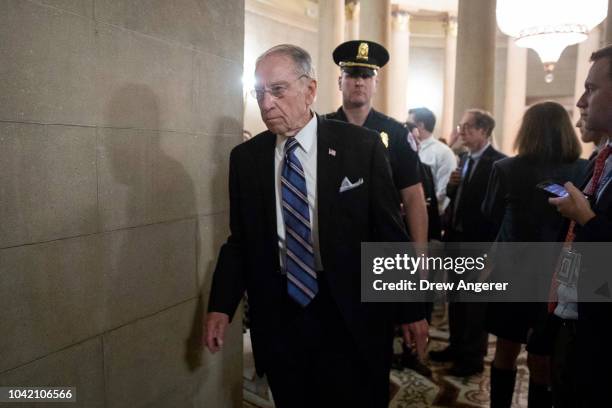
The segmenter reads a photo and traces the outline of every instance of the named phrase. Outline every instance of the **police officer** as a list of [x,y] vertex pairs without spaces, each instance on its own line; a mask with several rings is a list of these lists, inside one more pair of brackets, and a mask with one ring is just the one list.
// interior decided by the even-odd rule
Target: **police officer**
[[389,60],[389,54],[383,46],[375,42],[355,40],[342,43],[333,52],[334,62],[342,68],[338,82],[343,98],[342,106],[335,112],[327,114],[326,118],[348,122],[374,130],[380,133],[382,141],[388,149],[390,163],[392,168],[394,182],[401,196],[406,216],[407,227],[414,243],[427,243],[427,212],[419,170],[419,160],[414,147],[408,143],[408,131],[401,123],[377,111],[372,108],[372,99],[376,92],[378,80],[378,72]]
[[[378,80],[378,72],[389,60],[389,52],[381,45],[371,41],[356,40],[342,43],[333,52],[334,62],[340,66],[341,72],[338,82],[343,98],[342,106],[335,112],[327,114],[326,118],[347,122],[379,132],[382,140],[387,149],[394,182],[402,201],[406,222],[412,241],[419,244],[427,244],[428,224],[427,209],[420,174],[420,162],[417,155],[415,142],[405,127],[397,121],[377,111],[372,108],[372,99],[376,92]],[[419,354],[422,358],[427,344],[416,344]]]

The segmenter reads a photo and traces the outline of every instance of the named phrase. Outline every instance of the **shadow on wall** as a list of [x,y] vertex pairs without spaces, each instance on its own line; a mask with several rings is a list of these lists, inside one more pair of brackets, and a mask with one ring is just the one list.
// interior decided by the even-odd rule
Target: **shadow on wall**
[[[114,242],[110,296],[107,300],[107,307],[112,307],[115,297],[130,297],[131,311],[146,310],[152,314],[176,303],[172,297],[185,292],[185,287],[196,281],[194,276],[177,276],[175,271],[169,269],[182,264],[192,265],[196,270],[199,253],[199,229],[194,182],[180,160],[189,160],[197,146],[189,135],[161,131],[158,97],[152,89],[140,84],[127,84],[115,92],[107,105],[105,123],[114,127],[101,129],[101,144],[111,180],[107,181],[109,188],[114,190],[106,201],[109,210],[103,211],[103,223],[108,224],[104,228],[112,229],[159,223],[174,220],[195,219],[194,239],[184,241],[197,243],[193,251],[176,250],[180,243],[169,242],[167,236],[162,239],[164,247],[139,242],[133,238],[142,236],[126,233],[122,242]],[[198,337],[197,342],[191,338],[184,343],[187,366],[193,371],[200,364],[201,350]],[[177,255],[183,256],[188,252],[194,259],[187,262],[171,258]],[[201,307],[198,303],[193,322],[201,322]],[[161,272],[148,279],[142,279],[151,268]],[[165,274],[170,279],[154,279]],[[167,252],[161,256],[157,251]],[[131,316],[128,310],[125,316]]]
[[[201,347],[205,331],[203,318],[206,316],[208,299],[212,283],[212,279],[219,251],[229,234],[229,208],[225,208],[223,212],[214,214],[208,218],[207,222],[202,223],[203,227],[209,229],[204,236],[212,238],[204,241],[198,236],[198,255],[200,295],[198,299],[197,309],[193,321],[192,330],[188,343],[187,361],[192,370],[198,367],[202,360],[202,353],[209,353]],[[242,142],[242,134],[226,134],[228,130],[241,129],[241,124],[231,117],[222,117],[216,120],[214,137],[215,141],[212,145],[212,150],[206,154],[214,165],[209,173],[212,180],[211,200],[220,196],[227,199],[229,193],[228,186],[229,150],[235,145]],[[228,367],[237,362],[242,363],[242,321],[241,308],[238,308],[231,325],[226,332],[224,350],[220,352],[221,364],[215,367]],[[220,383],[230,386],[218,391],[225,394],[226,401],[233,400],[235,405],[241,404],[242,394],[242,378],[235,378],[235,370],[223,370]],[[204,373],[205,382],[209,374],[207,369]]]
[[195,216],[197,212],[193,181],[182,164],[168,153],[173,154],[184,160],[190,157],[190,149],[196,148],[187,135],[171,132],[160,131],[158,97],[149,87],[138,84],[127,84],[115,92],[108,105],[106,122],[115,128],[105,134],[104,147],[109,157],[112,178],[126,190],[122,196],[125,211],[117,222],[123,227],[127,225],[141,225]]
[[[227,178],[229,149],[241,141],[241,134],[232,135],[230,129],[241,129],[241,124],[228,117],[216,118],[216,132],[213,136],[161,131],[159,104],[157,96],[149,87],[138,84],[127,84],[115,92],[108,105],[104,124],[113,128],[100,128],[100,145],[108,158],[100,164],[108,166],[109,189],[117,189],[105,201],[109,210],[102,209],[102,222],[107,230],[175,221],[194,220],[195,238],[179,242],[194,242],[194,250],[172,252],[170,237],[163,237],[164,247],[153,245],[144,249],[141,241],[127,238],[122,242],[113,242],[114,250],[111,285],[107,307],[112,308],[113,296],[130,296],[129,311],[121,310],[127,320],[131,311],[146,310],[152,314],[175,304],[168,297],[175,293],[187,293],[185,288],[197,281],[197,287],[189,287],[189,293],[199,293],[192,316],[185,316],[191,323],[180,350],[168,350],[169,355],[182,356],[182,365],[191,372],[198,372],[195,387],[205,393],[209,382],[220,378],[224,387],[215,395],[221,401],[240,401],[241,382],[235,371],[236,354],[241,355],[242,338],[234,338],[242,331],[233,329],[242,320],[237,318],[228,333],[226,344],[221,355],[215,358],[215,364],[207,364],[202,370],[203,362],[211,360],[201,347],[204,333],[203,320],[218,250],[227,237],[228,221],[227,212],[228,182]],[[173,258],[187,254],[195,258],[188,263],[194,275],[182,276],[172,266],[186,264]],[[158,270],[156,279],[142,279],[151,268]],[[139,228],[135,235],[127,232],[126,237],[140,237],[145,228]],[[199,214],[199,208],[211,209],[204,214]],[[170,251],[162,257],[154,251]],[[214,137],[213,143],[206,143],[209,137]]]

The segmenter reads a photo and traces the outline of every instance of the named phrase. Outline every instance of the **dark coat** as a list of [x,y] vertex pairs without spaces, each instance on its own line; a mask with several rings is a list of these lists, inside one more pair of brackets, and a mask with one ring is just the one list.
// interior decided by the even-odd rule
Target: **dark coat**
[[[490,222],[484,219],[481,209],[486,193],[490,175],[495,162],[506,157],[504,154],[489,146],[482,154],[469,180],[464,186],[459,198],[460,202],[456,203],[458,187],[449,186],[447,189],[447,194],[451,201],[446,211],[449,211],[447,233],[444,240],[451,241],[478,242],[492,242],[495,238],[497,234],[497,226]],[[452,228],[455,223],[453,211],[456,205],[462,207],[461,218],[463,229],[462,234]],[[460,157],[460,161],[464,162],[465,158]]]
[[519,156],[500,160],[494,163],[489,181],[486,197],[482,206],[482,210],[485,216],[500,229],[496,241],[505,242],[554,242],[560,240],[565,222],[556,209],[548,203],[548,195],[536,187],[540,182],[553,181],[561,185],[568,181],[578,186],[584,177],[587,161],[580,159],[572,163],[542,163]]
[[[537,188],[538,184],[545,181],[552,181],[562,185],[569,180],[578,186],[584,177],[587,161],[579,159],[571,163],[544,163],[518,156],[500,160],[494,163],[485,199],[482,206],[483,215],[499,230],[496,241],[501,242],[555,242],[564,240],[567,222],[548,201],[549,195]],[[547,303],[492,303],[488,305],[487,316],[487,327],[489,331],[499,337],[516,342],[527,343],[529,329],[536,329],[530,339],[529,351],[538,354],[545,354],[549,353],[546,341],[542,339],[548,317]],[[538,257],[533,257],[529,247],[524,247],[526,253],[521,253],[523,247],[516,246],[516,258],[521,259],[529,258],[530,266],[528,271],[501,264],[494,272],[503,275],[529,274],[522,278],[532,283],[532,288],[547,288],[550,284],[553,272],[551,268],[558,259],[558,247],[547,245],[542,247]]]
[[[608,406],[612,405],[612,399],[607,391],[612,383],[612,347],[612,304],[608,298],[606,302],[582,302],[578,304],[578,319],[577,344],[580,388],[582,407]],[[612,182],[605,187],[599,199],[591,207],[597,215],[583,226],[577,226],[575,230],[575,243],[604,242],[612,249],[612,212]],[[591,280],[588,275],[596,274],[598,281],[612,283],[612,251],[589,251],[589,256],[584,256],[579,279],[579,300],[586,284],[581,282]],[[594,161],[591,160],[588,174],[582,186],[584,188],[592,175]]]
[[[396,120],[381,113],[373,109],[371,109],[363,125],[363,127],[373,130],[381,134],[386,133],[386,138],[387,152],[391,167],[393,180],[398,191],[421,182],[420,161],[416,150],[416,146],[412,147],[408,141],[408,129]],[[337,120],[348,123],[348,119],[341,106],[336,112],[329,113],[325,115],[325,119]]]

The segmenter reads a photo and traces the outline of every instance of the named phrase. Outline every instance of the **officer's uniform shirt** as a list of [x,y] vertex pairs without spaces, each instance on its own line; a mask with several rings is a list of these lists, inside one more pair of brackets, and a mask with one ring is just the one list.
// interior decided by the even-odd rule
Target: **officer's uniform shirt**
[[[420,162],[417,153],[410,145],[408,139],[408,130],[401,124],[395,120],[381,113],[371,109],[363,125],[363,127],[379,132],[383,141],[386,145],[394,183],[398,191],[421,182],[420,167]],[[341,106],[336,112],[325,115],[325,118],[340,121],[349,122]]]

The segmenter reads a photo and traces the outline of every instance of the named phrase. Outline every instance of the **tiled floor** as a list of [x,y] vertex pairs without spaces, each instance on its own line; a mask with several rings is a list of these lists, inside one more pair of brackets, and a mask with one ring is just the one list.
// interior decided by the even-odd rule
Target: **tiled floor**
[[[394,386],[391,399],[390,408],[435,407],[451,407],[464,408],[489,407],[490,371],[490,365],[494,350],[494,338],[490,337],[489,352],[485,362],[485,371],[480,375],[464,378],[454,377],[444,374],[449,364],[432,362],[428,364],[434,373],[431,379],[422,376],[411,370],[405,368],[403,371],[391,370],[391,382]],[[522,353],[519,357],[519,364],[513,404],[513,408],[527,407],[528,372],[526,366],[526,354]],[[447,341],[433,333],[430,349],[441,349],[447,346]]]
[[[429,365],[433,372],[431,380],[422,376],[411,370],[407,369],[401,371],[391,370],[391,382],[392,386],[390,408],[443,407],[470,408],[489,407],[489,381],[490,365],[494,350],[494,338],[490,336],[489,352],[485,362],[485,371],[480,375],[467,378],[452,377],[444,374],[448,364],[430,362]],[[252,360],[250,344],[250,338],[245,334],[244,391],[245,400],[243,408],[273,408],[265,380],[256,377]],[[526,355],[524,351],[519,357],[519,361],[513,408],[527,407],[528,371],[526,367]],[[430,331],[430,350],[443,349],[448,343],[448,330],[442,314],[438,313],[434,318],[434,323]]]

